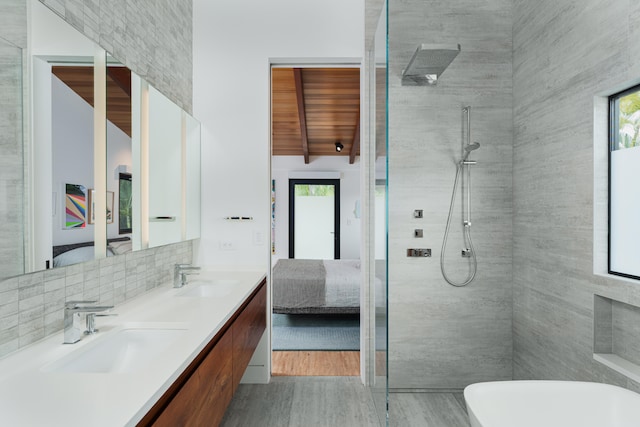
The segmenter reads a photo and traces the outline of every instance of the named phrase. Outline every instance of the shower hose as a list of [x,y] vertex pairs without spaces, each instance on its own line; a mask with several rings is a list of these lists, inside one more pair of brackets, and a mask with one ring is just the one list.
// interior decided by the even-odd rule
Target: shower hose
[[471,267],[467,279],[462,282],[456,282],[452,280],[447,276],[444,263],[445,251],[449,233],[457,188],[458,183],[463,167],[463,161],[460,161],[457,166],[456,171],[449,212],[446,225],[440,256],[440,265],[442,274],[445,280],[451,285],[457,287],[464,287],[474,280],[477,270],[477,259],[470,232],[471,224],[467,223],[463,224],[463,231],[465,240],[468,244],[471,252]]

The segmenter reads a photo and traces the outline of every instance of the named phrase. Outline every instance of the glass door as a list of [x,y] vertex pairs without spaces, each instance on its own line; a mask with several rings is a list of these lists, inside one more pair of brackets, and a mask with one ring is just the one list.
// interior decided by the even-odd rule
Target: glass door
[[289,230],[289,258],[302,259],[340,259],[340,180],[290,179]]

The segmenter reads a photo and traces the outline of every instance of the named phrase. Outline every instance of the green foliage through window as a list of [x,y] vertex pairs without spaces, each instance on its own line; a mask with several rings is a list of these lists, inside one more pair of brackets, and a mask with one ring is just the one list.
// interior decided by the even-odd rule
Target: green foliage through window
[[119,179],[119,234],[132,233],[132,183],[130,174],[120,174]]
[[295,184],[295,197],[314,196],[334,196],[335,191],[335,187],[332,185],[301,184],[300,184]]
[[614,115],[613,120],[616,127],[613,131],[613,136],[615,140],[612,145],[613,150],[629,148],[640,146],[640,89],[633,92],[626,92],[620,95],[614,97]]

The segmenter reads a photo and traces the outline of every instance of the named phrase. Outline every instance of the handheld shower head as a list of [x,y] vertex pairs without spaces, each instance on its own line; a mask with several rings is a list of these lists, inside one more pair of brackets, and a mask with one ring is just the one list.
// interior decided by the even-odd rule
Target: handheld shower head
[[467,154],[479,148],[480,148],[480,144],[477,142],[473,142],[464,147],[464,149],[467,153]]
[[462,160],[462,162],[466,162],[471,152],[480,148],[480,144],[478,142],[474,142],[469,144],[467,144],[464,148],[464,152],[465,150],[464,156]]

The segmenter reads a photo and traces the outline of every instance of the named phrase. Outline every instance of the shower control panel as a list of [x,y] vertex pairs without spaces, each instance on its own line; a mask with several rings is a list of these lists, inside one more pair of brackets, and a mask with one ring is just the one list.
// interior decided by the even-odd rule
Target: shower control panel
[[407,249],[407,257],[431,257],[431,249],[413,249],[409,248],[411,249]]

